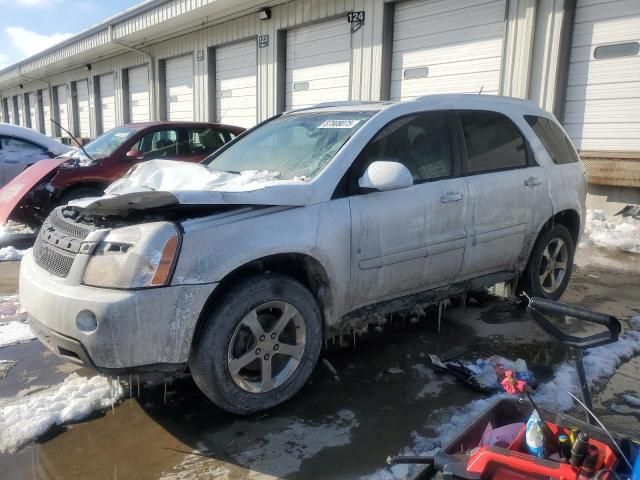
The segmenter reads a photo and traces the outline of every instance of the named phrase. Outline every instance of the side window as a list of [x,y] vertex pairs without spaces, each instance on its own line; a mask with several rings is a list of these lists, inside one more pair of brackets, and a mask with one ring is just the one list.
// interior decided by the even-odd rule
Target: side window
[[459,111],[468,158],[467,171],[471,173],[487,172],[504,169],[524,167],[527,165],[527,147],[526,142],[522,134],[509,118],[499,113],[480,111]]
[[383,128],[364,149],[357,160],[352,177],[358,176],[351,183],[362,175],[368,166],[375,161],[395,161],[404,164],[412,174],[414,183],[419,183],[453,175],[453,159],[448,117],[446,112],[426,112],[407,116],[395,120]]
[[161,130],[145,135],[138,143],[136,148],[143,154],[145,160],[167,158],[173,158],[179,155],[179,151],[178,132],[175,130]]
[[188,141],[188,153],[196,155],[202,155],[211,153],[219,148],[230,140],[228,133],[222,130],[211,128],[201,128],[197,129],[187,129]]
[[525,119],[532,128],[540,140],[553,162],[557,164],[574,163],[578,162],[579,158],[576,153],[570,141],[565,134],[556,123],[549,119],[543,117],[533,116],[525,116]]
[[15,160],[21,160],[28,162],[36,158],[41,158],[45,155],[47,151],[45,148],[30,142],[11,137],[0,137],[0,142],[2,151],[5,155],[5,158],[10,158],[15,153]]

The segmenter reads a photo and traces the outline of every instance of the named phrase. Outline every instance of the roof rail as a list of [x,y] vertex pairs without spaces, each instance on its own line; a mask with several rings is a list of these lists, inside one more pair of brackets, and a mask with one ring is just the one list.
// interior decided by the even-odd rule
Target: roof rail
[[375,104],[388,104],[393,103],[388,101],[330,101],[328,102],[323,102],[313,105],[306,107],[299,108],[291,111],[292,112],[296,112],[314,109],[319,108],[334,107],[347,106],[370,105]]

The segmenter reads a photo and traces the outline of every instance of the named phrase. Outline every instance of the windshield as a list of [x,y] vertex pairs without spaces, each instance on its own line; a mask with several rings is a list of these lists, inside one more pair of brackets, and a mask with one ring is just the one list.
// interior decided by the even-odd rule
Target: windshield
[[[84,146],[84,148],[89,155],[94,159],[106,157],[110,155],[128,139],[132,137],[136,133],[135,129],[128,127],[118,127],[105,133],[93,141]],[[84,156],[83,152],[80,149],[77,153]]]
[[327,112],[323,111],[288,114],[277,118],[256,129],[216,156],[203,160],[211,170],[224,171],[235,173],[250,170],[267,171],[278,175],[279,179],[310,179],[317,175],[334,156],[345,142],[376,112],[372,111]]

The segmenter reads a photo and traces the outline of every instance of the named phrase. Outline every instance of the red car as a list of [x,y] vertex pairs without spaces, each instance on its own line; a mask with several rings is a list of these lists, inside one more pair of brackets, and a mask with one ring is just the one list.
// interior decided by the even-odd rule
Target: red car
[[95,196],[101,196],[105,188],[129,170],[133,164],[151,159],[181,160],[191,162],[199,162],[214,151],[243,132],[245,128],[211,123],[185,122],[150,122],[129,124],[112,129],[80,149],[50,160],[42,160],[23,172],[0,190],[0,226],[9,219],[39,224],[54,207],[79,198]]

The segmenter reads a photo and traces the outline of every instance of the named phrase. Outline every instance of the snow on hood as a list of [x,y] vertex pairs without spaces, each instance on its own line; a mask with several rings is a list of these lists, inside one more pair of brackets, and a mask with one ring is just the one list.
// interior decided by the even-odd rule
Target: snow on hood
[[310,194],[308,184],[300,179],[282,180],[277,173],[262,171],[244,171],[239,174],[209,170],[205,165],[165,160],[152,160],[140,164],[132,168],[129,173],[112,184],[105,191],[105,196],[98,198],[84,199],[70,203],[70,205],[82,208],[85,214],[95,214],[99,215],[119,213],[126,211],[162,207],[179,204],[205,205],[229,204],[302,206],[308,203]]

